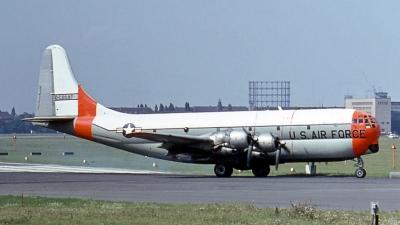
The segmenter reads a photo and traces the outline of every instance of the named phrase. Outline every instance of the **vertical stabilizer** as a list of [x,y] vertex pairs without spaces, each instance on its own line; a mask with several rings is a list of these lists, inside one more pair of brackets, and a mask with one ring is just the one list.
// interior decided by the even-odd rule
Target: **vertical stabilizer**
[[78,114],[78,84],[73,74],[66,52],[61,46],[56,45],[52,45],[47,47],[42,56],[40,71],[38,91],[37,101],[35,113],[35,117],[76,117]]

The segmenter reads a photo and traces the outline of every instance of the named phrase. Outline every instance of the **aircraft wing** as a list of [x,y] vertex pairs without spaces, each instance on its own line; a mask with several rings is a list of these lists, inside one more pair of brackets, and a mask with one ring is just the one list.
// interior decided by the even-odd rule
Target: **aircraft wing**
[[183,135],[167,134],[163,134],[148,132],[136,132],[134,133],[129,134],[125,135],[127,136],[146,139],[151,141],[160,142],[168,142],[180,144],[190,144],[202,142],[210,143],[212,142],[208,136],[199,136]]
[[163,143],[158,148],[163,148],[169,151],[169,154],[180,154],[201,155],[209,153],[209,149],[212,149],[212,140],[207,136],[196,136],[186,135],[168,134],[164,134],[148,132],[133,132],[135,133],[126,134],[127,137],[132,137],[145,139],[151,141]]

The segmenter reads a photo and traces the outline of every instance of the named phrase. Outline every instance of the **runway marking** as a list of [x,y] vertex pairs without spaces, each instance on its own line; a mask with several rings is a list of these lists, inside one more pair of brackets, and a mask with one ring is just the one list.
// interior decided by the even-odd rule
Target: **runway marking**
[[59,173],[102,173],[125,174],[171,174],[167,172],[163,172],[144,170],[133,170],[117,168],[97,167],[68,166],[49,164],[37,164],[15,163],[4,163],[0,162],[0,172],[26,172]]

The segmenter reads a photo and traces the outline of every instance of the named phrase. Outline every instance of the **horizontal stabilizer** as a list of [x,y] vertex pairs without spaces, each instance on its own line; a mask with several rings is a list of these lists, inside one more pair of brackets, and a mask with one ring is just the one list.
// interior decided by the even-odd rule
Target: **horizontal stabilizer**
[[49,122],[66,121],[73,120],[77,117],[58,117],[54,116],[52,117],[42,117],[28,118],[22,119],[23,121],[32,122]]

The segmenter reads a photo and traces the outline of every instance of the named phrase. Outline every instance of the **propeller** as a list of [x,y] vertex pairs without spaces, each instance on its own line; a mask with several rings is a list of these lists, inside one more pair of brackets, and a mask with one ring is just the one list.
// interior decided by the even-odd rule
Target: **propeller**
[[275,167],[276,170],[278,170],[280,160],[281,146],[279,143],[276,151]]
[[252,134],[243,127],[243,131],[248,135],[249,145],[247,149],[248,153],[247,151],[247,159],[246,164],[249,168],[250,167],[251,161],[252,152],[254,145],[254,141],[255,141],[257,140],[254,140],[255,132],[255,127],[254,130],[253,134]]
[[[249,168],[251,164],[251,161],[252,151],[254,147],[254,143],[257,142],[257,138],[253,138],[256,136],[255,129],[253,133],[254,134],[252,134],[243,127],[244,132],[248,135],[249,143],[249,145],[247,149],[247,157],[246,164]],[[271,132],[270,134],[274,139],[275,144],[277,149],[276,148],[276,152],[275,167],[277,171],[279,166],[280,161],[281,151],[282,147],[285,146],[286,142],[282,141],[279,137],[275,135]]]
[[248,149],[247,156],[247,162],[246,164],[249,168],[250,166],[251,161],[251,157],[253,146],[253,138],[251,137]]
[[276,154],[275,164],[275,168],[277,171],[279,166],[280,160],[281,150],[282,146],[283,146],[287,143],[285,142],[280,140],[280,138],[271,133],[272,138],[273,137],[277,147]]

